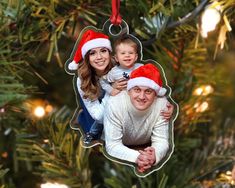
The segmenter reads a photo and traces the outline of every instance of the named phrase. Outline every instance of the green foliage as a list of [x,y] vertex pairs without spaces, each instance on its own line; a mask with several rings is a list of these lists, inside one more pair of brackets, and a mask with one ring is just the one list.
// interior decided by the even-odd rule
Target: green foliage
[[4,176],[9,170],[10,169],[2,169],[2,165],[0,165],[0,178],[2,179]]
[[[2,165],[0,165],[0,179],[4,179],[3,178],[5,175],[5,173],[6,175],[9,170],[10,169],[2,169]],[[3,181],[0,181],[1,185],[0,183],[1,188],[4,188],[5,187],[3,183],[1,182]]]
[[[41,121],[36,124],[32,124],[37,132],[33,137],[29,137],[29,132],[26,130],[18,135],[16,150],[18,154],[17,157],[18,160],[29,161],[34,162],[40,162],[39,165],[36,165],[35,173],[43,178],[43,181],[52,182],[56,182],[67,185],[71,187],[91,187],[90,177],[91,173],[89,169],[89,162],[88,157],[91,150],[82,148],[79,142],[80,137],[77,132],[71,130],[68,119],[64,120],[59,117],[55,118],[56,114],[49,118]],[[60,114],[59,112],[56,113]]]
[[[27,95],[27,88],[23,85],[22,80],[21,74],[23,71],[22,72],[22,67],[26,65],[22,60],[18,59],[21,53],[21,51],[17,52],[17,51],[13,49],[15,44],[11,41],[17,36],[11,35],[13,36],[7,36],[7,38],[5,32],[1,32],[0,35],[1,40],[0,45],[0,65],[1,69],[0,80],[0,107],[1,107],[8,104],[9,102],[14,101],[21,101],[25,99]],[[3,20],[4,16],[0,14],[0,22],[2,22],[2,24],[7,24],[7,20]],[[6,23],[3,22],[5,21]]]

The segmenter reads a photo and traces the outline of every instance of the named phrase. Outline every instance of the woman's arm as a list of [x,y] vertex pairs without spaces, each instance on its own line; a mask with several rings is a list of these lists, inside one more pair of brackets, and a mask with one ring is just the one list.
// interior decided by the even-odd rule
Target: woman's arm
[[172,115],[174,110],[174,106],[169,102],[168,101],[165,109],[161,111],[161,115],[163,116],[165,120],[169,120],[170,119]]
[[83,98],[84,94],[80,87],[81,85],[81,81],[79,77],[77,79],[77,88],[83,102],[86,108],[90,114],[92,118],[100,123],[103,123],[104,105],[105,106],[107,100],[108,100],[109,97],[106,93],[105,95],[104,99],[103,97],[101,104],[98,99],[93,101],[92,101],[89,99],[85,99]]
[[100,84],[102,88],[103,89],[110,95],[113,89],[113,88],[109,82],[104,78],[100,78]]

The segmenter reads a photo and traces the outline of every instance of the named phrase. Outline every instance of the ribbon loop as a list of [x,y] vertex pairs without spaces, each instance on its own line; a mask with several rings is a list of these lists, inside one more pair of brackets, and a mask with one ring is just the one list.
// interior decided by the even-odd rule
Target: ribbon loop
[[121,16],[119,12],[120,6],[120,0],[112,0],[112,15],[110,16],[110,20],[113,25],[120,25],[122,21],[122,20]]

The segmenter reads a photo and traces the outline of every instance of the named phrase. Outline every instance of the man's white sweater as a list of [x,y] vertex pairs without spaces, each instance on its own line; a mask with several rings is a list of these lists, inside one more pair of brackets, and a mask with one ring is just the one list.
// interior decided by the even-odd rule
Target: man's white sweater
[[140,111],[135,108],[132,104],[129,96],[127,92],[123,91],[118,95],[110,98],[106,106],[104,117],[104,122],[105,144],[106,150],[108,154],[119,159],[120,159],[135,163],[139,154],[140,154],[137,150],[131,149],[126,145],[133,146],[146,144],[151,142],[151,146],[155,148],[156,164],[165,156],[169,148],[169,122],[163,119],[159,112],[166,107],[167,99],[165,98],[156,98],[153,103],[148,109],[144,111]]

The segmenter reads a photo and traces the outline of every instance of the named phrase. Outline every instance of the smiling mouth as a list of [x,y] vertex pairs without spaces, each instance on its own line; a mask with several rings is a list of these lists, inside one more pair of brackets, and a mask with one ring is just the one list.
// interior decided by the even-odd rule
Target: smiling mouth
[[98,65],[102,65],[106,62],[104,61],[100,61],[95,63]]
[[146,103],[145,101],[141,100],[137,100],[138,104],[142,105]]

